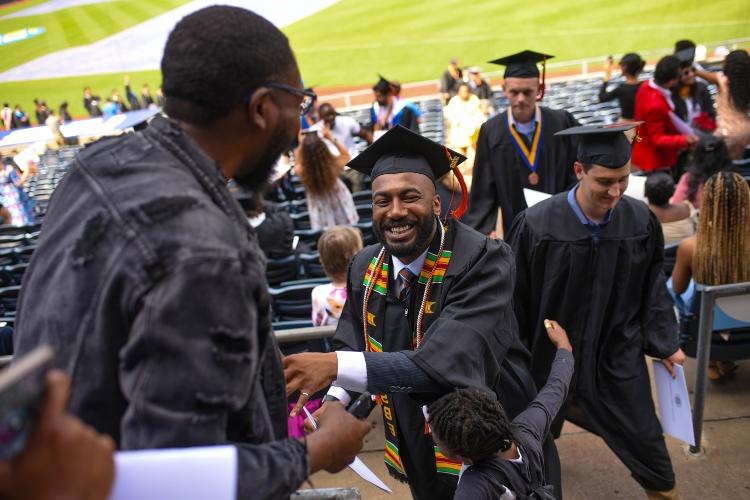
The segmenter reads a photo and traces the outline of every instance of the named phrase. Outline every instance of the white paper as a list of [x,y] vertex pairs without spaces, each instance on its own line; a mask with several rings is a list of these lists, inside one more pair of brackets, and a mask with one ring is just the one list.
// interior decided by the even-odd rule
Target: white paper
[[551,197],[550,194],[530,189],[523,188],[524,195],[527,206],[530,207],[538,203]]
[[645,183],[648,177],[644,176],[640,176],[631,174],[629,177],[628,186],[624,194],[644,202],[647,203],[649,202],[645,196]]
[[235,500],[237,480],[237,449],[233,446],[213,446],[177,449],[147,450],[116,452],[115,457],[115,481],[109,500],[160,500],[170,498],[185,500]]
[[29,167],[29,162],[33,162],[35,165],[39,163],[40,159],[33,147],[28,147],[23,150],[15,156],[14,155],[13,160],[21,171],[25,171]]
[[363,479],[371,483],[377,487],[389,493],[393,493],[391,489],[377,477],[377,475],[362,462],[359,457],[355,457],[354,461],[348,466]]
[[664,432],[691,445],[695,446],[691,408],[683,367],[674,363],[675,379],[671,376],[661,361],[653,359],[653,369],[656,385],[660,420]]

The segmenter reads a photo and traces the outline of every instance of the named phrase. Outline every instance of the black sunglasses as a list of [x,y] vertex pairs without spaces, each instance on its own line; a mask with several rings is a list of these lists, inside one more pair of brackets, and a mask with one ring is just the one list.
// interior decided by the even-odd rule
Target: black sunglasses
[[313,91],[299,89],[285,84],[274,82],[268,82],[253,87],[247,92],[243,98],[245,102],[249,101],[255,90],[262,87],[266,87],[284,91],[303,98],[300,104],[300,115],[305,115],[311,110],[318,96]]

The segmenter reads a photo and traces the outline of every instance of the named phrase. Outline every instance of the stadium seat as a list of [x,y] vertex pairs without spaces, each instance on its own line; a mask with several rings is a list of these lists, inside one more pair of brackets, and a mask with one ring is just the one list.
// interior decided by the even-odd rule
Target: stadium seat
[[326,276],[322,265],[320,261],[318,251],[313,253],[303,253],[299,255],[299,259],[304,271],[304,275],[308,278],[322,278]]
[[310,217],[309,212],[305,211],[306,212],[290,213],[290,215],[295,229],[304,230],[308,230],[311,228]]
[[21,285],[23,276],[28,268],[28,263],[24,262],[19,264],[4,266],[0,270],[3,276],[3,281],[7,278],[9,284],[14,285]]
[[361,221],[354,225],[356,227],[362,232],[363,242],[365,246],[371,245],[377,243],[377,239],[374,234],[372,230],[373,223],[370,219],[370,221]]
[[365,190],[361,191],[351,194],[355,204],[358,206],[365,203],[372,204],[372,190]]
[[359,216],[361,222],[372,221],[372,203],[364,203],[356,205],[356,209]]
[[311,319],[312,311],[311,293],[313,288],[318,285],[310,283],[310,284],[293,285],[275,288],[269,288],[269,293],[271,297],[273,314],[276,321],[300,320]]
[[7,287],[0,288],[0,315],[5,316],[15,316],[15,314],[18,296],[20,290],[20,286],[9,286]]
[[324,231],[319,229],[314,230],[312,229],[307,229],[305,230],[294,230],[294,236],[298,237],[299,241],[304,243],[308,246],[311,251],[317,251],[317,242],[320,237]]
[[283,282],[297,279],[299,268],[299,263],[296,255],[293,254],[286,257],[275,259],[267,259],[266,278],[270,286],[275,286]]

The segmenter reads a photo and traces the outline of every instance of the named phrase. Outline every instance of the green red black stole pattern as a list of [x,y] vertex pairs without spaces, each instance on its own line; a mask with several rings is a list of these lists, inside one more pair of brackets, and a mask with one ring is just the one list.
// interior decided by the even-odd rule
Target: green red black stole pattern
[[[447,226],[440,226],[429,248],[413,292],[418,309],[408,312],[410,316],[417,315],[415,323],[416,327],[411,339],[412,349],[418,349],[423,341],[424,333],[428,331],[431,324],[440,315],[439,287],[442,283],[452,257],[453,231],[449,228],[454,222],[450,219]],[[386,333],[385,316],[386,299],[389,283],[388,275],[390,256],[382,248],[369,264],[362,281],[365,291],[362,314],[363,318],[365,349],[370,352],[382,352]],[[385,447],[384,460],[390,474],[401,481],[407,481],[406,473],[400,457],[395,408],[388,394],[382,394],[375,397],[382,408],[385,426]],[[432,449],[423,452],[434,453],[436,473],[459,475],[461,463],[448,459],[434,445]],[[424,440],[415,439],[408,445],[415,446]],[[429,434],[429,426],[425,423],[425,434]],[[390,334],[394,334],[400,329],[393,329]]]

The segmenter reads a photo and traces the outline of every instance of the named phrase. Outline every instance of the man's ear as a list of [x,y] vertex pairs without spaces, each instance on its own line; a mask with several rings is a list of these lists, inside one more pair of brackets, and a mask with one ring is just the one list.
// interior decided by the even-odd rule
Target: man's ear
[[575,161],[573,166],[574,170],[576,176],[579,181],[581,180],[584,174],[584,171],[583,166],[579,161]]
[[433,211],[435,215],[439,217],[440,216],[441,208],[441,202],[440,195],[436,193],[433,197]]
[[275,110],[272,97],[268,88],[262,87],[255,90],[251,96],[249,101],[246,106],[247,116],[252,126],[262,130],[269,128],[269,119]]

